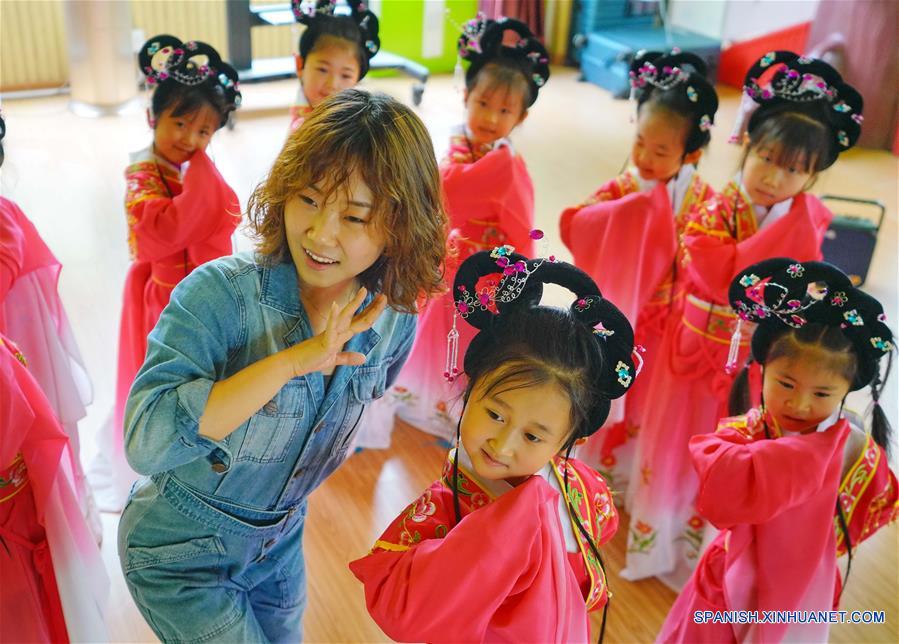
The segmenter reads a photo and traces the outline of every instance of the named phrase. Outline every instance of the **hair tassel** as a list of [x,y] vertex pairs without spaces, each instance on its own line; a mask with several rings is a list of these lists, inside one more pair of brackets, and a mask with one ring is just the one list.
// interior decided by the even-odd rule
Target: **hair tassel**
[[736,326],[730,342],[727,360],[725,366],[725,370],[728,375],[733,375],[736,373],[737,361],[740,345],[740,341],[742,337],[742,318],[738,316]]

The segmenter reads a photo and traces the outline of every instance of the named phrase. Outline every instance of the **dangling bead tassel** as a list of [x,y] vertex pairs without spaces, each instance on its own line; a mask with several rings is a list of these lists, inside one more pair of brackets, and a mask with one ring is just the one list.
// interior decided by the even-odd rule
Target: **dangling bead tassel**
[[445,369],[443,373],[444,378],[450,383],[454,382],[458,373],[458,356],[459,334],[456,325],[457,312],[454,309],[453,318],[453,326],[447,336],[447,348],[445,364]]
[[634,358],[635,366],[635,378],[640,374],[643,368],[644,364],[644,360],[641,354],[646,352],[646,348],[642,345],[635,345],[632,353]]
[[461,56],[457,55],[456,64],[455,62],[453,77],[453,87],[457,94],[462,94],[465,88],[465,73],[462,64]]
[[725,370],[728,375],[734,375],[737,370],[737,361],[740,345],[742,326],[743,319],[738,317],[734,333],[731,338]]

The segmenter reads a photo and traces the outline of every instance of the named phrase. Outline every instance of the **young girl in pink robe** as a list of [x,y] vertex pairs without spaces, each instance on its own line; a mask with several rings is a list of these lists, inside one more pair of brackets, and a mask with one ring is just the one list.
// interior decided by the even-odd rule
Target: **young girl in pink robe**
[[301,0],[292,0],[291,5],[295,20],[305,26],[298,44],[298,52],[295,56],[296,71],[299,82],[297,96],[289,111],[290,117],[289,133],[298,129],[317,105],[334,93],[356,86],[368,72],[370,59],[376,55],[380,48],[378,17],[367,6],[363,0],[346,0],[350,10],[349,15],[335,15],[336,2],[329,0],[316,0],[312,3]]
[[[363,582],[368,610],[383,631],[396,640],[437,642],[492,641],[586,642],[589,638],[588,612],[607,605],[609,595],[599,546],[613,537],[618,519],[609,491],[601,475],[569,455],[574,443],[594,433],[607,417],[611,400],[624,394],[634,377],[632,330],[622,313],[603,297],[593,281],[573,266],[548,260],[530,260],[501,247],[492,252],[479,252],[461,264],[453,290],[461,317],[479,330],[465,354],[464,371],[468,381],[455,449],[450,451],[442,476],[392,522],[367,556],[350,564],[351,571]],[[545,282],[561,285],[576,294],[569,310],[538,306]],[[478,281],[495,275],[499,285],[483,298],[475,292]]]
[[[467,23],[459,41],[459,55],[470,62],[466,75],[465,104],[467,121],[451,138],[448,155],[441,165],[441,177],[450,224],[452,249],[459,263],[476,252],[507,244],[528,256],[534,246],[529,234],[533,228],[534,210],[533,185],[523,158],[515,152],[507,138],[515,127],[524,121],[540,90],[549,78],[548,53],[524,23],[512,19],[488,20],[480,15]],[[398,413],[406,421],[423,430],[449,440],[453,437],[460,412],[461,386],[444,378],[447,336],[454,327],[460,335],[459,350],[463,355],[474,334],[464,325],[455,325],[453,313],[453,295],[449,293],[442,297],[432,300],[420,315],[418,331],[413,351],[393,390],[393,399],[399,403]]]
[[197,266],[232,252],[232,234],[240,222],[240,205],[235,194],[205,152],[214,133],[223,126],[240,102],[236,72],[207,44],[193,41],[184,43],[171,36],[160,35],[146,41],[139,54],[139,62],[149,84],[155,86],[148,120],[155,133],[150,147],[134,154],[126,171],[126,213],[132,262],[126,278],[119,340],[117,385],[111,437],[107,435],[92,473],[102,509],[121,511],[132,482],[137,478],[125,461],[123,446],[123,419],[125,404],[133,380],[145,357],[148,336],[168,302],[173,288]]
[[[711,187],[702,180],[695,168],[708,141],[718,105],[717,93],[707,80],[704,60],[689,52],[673,53],[645,52],[635,58],[631,66],[631,83],[638,101],[636,135],[630,156],[633,166],[598,189],[589,199],[579,206],[566,209],[559,218],[562,240],[574,255],[574,263],[599,281],[603,289],[635,324],[636,343],[644,349],[645,365],[641,380],[613,408],[608,427],[577,451],[579,456],[600,470],[620,497],[626,492],[634,445],[632,438],[639,430],[649,380],[667,317],[676,307],[684,275],[683,233],[689,211],[714,195]],[[621,257],[629,258],[623,267]]]
[[[71,484],[76,493],[81,512],[99,543],[103,537],[100,516],[81,464],[78,422],[85,417],[92,398],[92,385],[57,289],[61,265],[41,237],[37,229],[15,202],[0,196],[0,333],[14,340],[24,353],[29,356],[29,370],[42,389],[71,444],[70,459]],[[0,116],[0,142],[5,136],[5,122]],[[2,143],[0,145],[0,166],[3,162]]]
[[[840,578],[836,557],[849,551],[899,514],[897,481],[887,462],[890,426],[878,403],[887,376],[881,379],[880,360],[893,351],[892,334],[884,322],[883,309],[875,299],[854,288],[847,277],[831,265],[774,258],[748,268],[735,279],[730,290],[731,303],[744,319],[759,323],[752,338],[752,356],[762,364],[761,404],[744,415],[721,420],[717,432],[693,437],[688,447],[699,478],[698,511],[721,531],[708,548],[668,616],[658,640],[666,642],[789,641],[828,641],[827,623],[778,624],[761,621],[746,624],[696,623],[696,611],[812,611],[836,610],[845,580]],[[870,386],[875,405],[870,436],[850,424],[841,414],[847,392]],[[736,382],[734,404],[745,400],[746,380]]]
[[[817,198],[806,192],[818,172],[834,164],[839,153],[853,146],[860,132],[861,97],[825,62],[800,58],[788,51],[765,56],[747,73],[746,86],[760,104],[749,121],[741,172],[723,191],[694,210],[687,219],[684,238],[685,272],[681,305],[668,318],[647,389],[652,405],[646,406],[636,446],[627,499],[630,518],[626,567],[621,574],[631,580],[656,575],[678,591],[691,573],[702,550],[705,523],[694,508],[698,482],[690,462],[687,444],[692,436],[713,431],[719,418],[727,414],[725,405],[732,378],[724,369],[737,319],[727,305],[727,290],[733,276],[745,267],[768,257],[791,256],[802,262],[820,258],[820,246],[832,216]],[[746,358],[749,329],[746,325],[737,350],[737,358]],[[769,83],[763,73],[773,75]]]

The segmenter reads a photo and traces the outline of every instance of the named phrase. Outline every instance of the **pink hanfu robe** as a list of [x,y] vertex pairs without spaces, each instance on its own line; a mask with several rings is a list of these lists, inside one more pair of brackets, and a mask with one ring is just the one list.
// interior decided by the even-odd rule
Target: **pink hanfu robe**
[[[518,252],[529,257],[533,255],[533,242],[530,236],[534,218],[534,190],[524,160],[506,144],[474,151],[463,134],[452,138],[449,154],[440,169],[451,233],[451,244],[456,266],[476,252],[510,244]],[[396,411],[403,420],[423,430],[448,440],[453,438],[461,411],[461,382],[449,383],[443,376],[446,359],[447,336],[453,326],[454,316],[453,294],[447,293],[430,301],[419,316],[415,345],[388,399],[396,405]],[[455,326],[460,334],[458,350],[460,372],[465,351],[477,331],[459,318]],[[451,289],[455,274],[448,266],[446,281]]]
[[27,359],[10,340],[0,335],[0,642],[33,642],[108,641],[103,612],[109,583],[96,541],[82,514],[73,482],[71,445],[40,385],[26,369]]
[[196,151],[184,173],[148,148],[134,155],[126,171],[126,210],[132,263],[126,278],[119,341],[117,383],[111,442],[101,449],[102,456],[108,459],[111,472],[99,470],[95,481],[102,509],[121,510],[131,484],[137,478],[125,461],[123,446],[123,420],[125,404],[132,382],[145,358],[148,334],[153,329],[175,286],[197,266],[232,252],[232,235],[241,220],[239,200],[204,151]]
[[853,548],[899,515],[896,478],[889,468],[884,450],[868,436],[861,451],[841,480],[845,443],[851,430],[846,419],[808,435],[782,434],[769,414],[767,422],[771,439],[765,437],[762,414],[753,408],[748,415],[721,420],[717,432],[693,437],[688,446],[699,478],[698,511],[721,531],[704,554],[666,619],[658,640],[664,642],[729,642],[828,641],[828,624],[752,624],[694,623],[694,611],[753,611],[790,610],[827,611],[837,608],[841,584],[836,558],[846,552],[846,540],[835,509],[839,501]]
[[713,191],[700,177],[693,165],[684,165],[676,176],[665,183],[643,181],[633,168],[603,186],[582,205],[564,210],[560,218],[561,238],[574,256],[574,262],[596,281],[605,296],[616,303],[635,328],[635,344],[642,348],[641,356],[644,362],[640,375],[625,398],[615,401],[605,428],[578,450],[578,457],[600,470],[620,499],[626,493],[633,457],[634,437],[639,430],[647,397],[648,387],[667,318],[679,305],[684,261],[683,235],[688,214],[699,204],[711,198]]
[[57,288],[61,265],[43,240],[33,224],[15,203],[0,196],[0,333],[14,340],[23,353],[29,357],[29,372],[39,384],[70,441],[71,471],[74,477],[71,483],[77,494],[82,513],[99,543],[102,537],[102,527],[94,499],[81,465],[78,422],[88,414],[86,408],[92,400],[92,386]]
[[[703,546],[705,522],[694,510],[697,482],[686,445],[692,436],[713,431],[718,419],[726,415],[726,401],[733,380],[724,369],[737,318],[727,304],[727,289],[734,275],[749,265],[771,257],[788,256],[801,262],[820,259],[820,245],[832,215],[817,198],[805,193],[773,207],[760,231],[755,209],[735,180],[725,190],[692,211],[685,226],[683,294],[666,325],[651,376],[643,421],[637,438],[627,497],[630,520],[625,578],[633,580],[655,575],[677,591],[685,583],[697,561]],[[737,364],[743,364],[747,356],[752,325],[743,323]]]
[[[441,477],[389,525],[368,556],[350,563],[351,570],[364,585],[368,612],[390,638],[401,641],[454,642],[585,642],[589,640],[588,612],[602,607],[608,599],[604,572],[575,523],[579,522],[597,545],[610,541],[617,528],[618,517],[607,486],[599,474],[575,459],[557,458],[541,472],[514,488],[503,481],[479,482],[460,461],[458,486],[461,520],[457,525],[453,507],[453,471],[451,450]],[[569,497],[576,516],[571,516],[560,498],[567,468]]]

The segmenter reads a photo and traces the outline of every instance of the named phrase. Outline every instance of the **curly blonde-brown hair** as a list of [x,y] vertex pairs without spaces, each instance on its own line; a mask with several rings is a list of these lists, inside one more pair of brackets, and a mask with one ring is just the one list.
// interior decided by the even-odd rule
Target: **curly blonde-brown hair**
[[274,262],[286,261],[290,257],[284,221],[284,203],[313,184],[322,185],[326,195],[343,188],[356,171],[373,194],[372,222],[384,235],[386,243],[383,255],[357,278],[369,291],[385,293],[390,306],[400,311],[415,312],[419,301],[443,290],[447,219],[443,205],[439,174],[431,139],[423,123],[409,108],[387,95],[350,89],[331,96],[320,104],[286,142],[266,180],[255,188],[248,205],[248,212],[258,252]]

